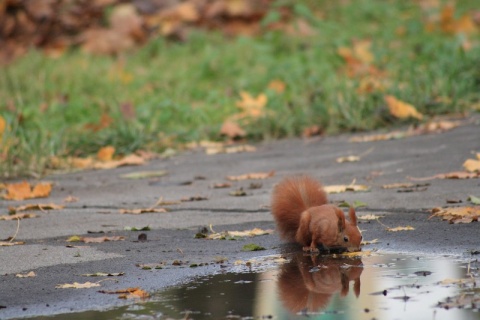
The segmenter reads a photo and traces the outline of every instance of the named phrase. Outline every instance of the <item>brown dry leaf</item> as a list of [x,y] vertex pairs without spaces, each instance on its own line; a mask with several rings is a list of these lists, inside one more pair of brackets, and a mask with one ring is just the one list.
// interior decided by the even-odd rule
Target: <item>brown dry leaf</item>
[[119,298],[121,299],[134,298],[140,298],[144,299],[149,297],[149,294],[145,291],[137,287],[132,288],[122,289],[110,291],[103,290],[99,291],[100,293],[113,294],[119,294]]
[[309,138],[314,136],[318,136],[322,134],[324,130],[319,126],[317,125],[313,125],[303,129],[302,136],[304,138]]
[[223,146],[219,148],[215,147],[207,148],[205,149],[205,153],[208,155],[213,155],[223,153],[231,154],[234,153],[248,152],[252,152],[256,151],[256,147],[249,145],[239,145],[237,146]]
[[125,240],[125,237],[123,236],[105,236],[101,237],[80,237],[80,240],[85,243],[100,243],[108,241],[120,241]]
[[36,277],[36,273],[33,271],[31,271],[25,274],[20,274],[20,273],[15,275],[15,277],[22,278]]
[[69,283],[64,284],[60,284],[54,287],[57,288],[63,288],[61,289],[68,288],[82,289],[86,288],[99,287],[100,285],[99,283],[95,283],[89,282],[81,283],[75,282],[72,284],[67,284]]
[[115,148],[112,146],[104,146],[106,147],[102,147],[97,153],[97,159],[103,162],[111,161],[115,152]]
[[397,226],[399,227],[392,228],[388,228],[385,230],[392,232],[405,231],[409,231],[414,230],[416,229],[411,226],[407,226],[403,227],[401,226]]
[[38,215],[31,213],[23,213],[21,214],[2,215],[0,216],[0,220],[5,220],[7,221],[21,219],[34,218],[38,217]]
[[362,136],[357,136],[353,137],[348,141],[353,142],[364,142],[383,141],[397,139],[401,139],[407,137],[412,136],[412,134],[406,131],[395,131],[383,134],[378,134]]
[[213,185],[214,190],[215,189],[224,188],[230,188],[232,186],[231,183],[217,183]]
[[57,205],[53,203],[50,203],[46,204],[29,204],[21,206],[15,207],[9,207],[9,212],[12,213],[23,211],[34,210],[38,210],[42,211],[49,210],[59,210],[64,208],[64,206],[62,205]]
[[354,162],[360,161],[361,158],[359,156],[349,155],[351,156],[338,157],[336,160],[337,163]]
[[387,184],[382,186],[383,189],[391,189],[406,188],[410,188],[415,186],[415,184],[411,183],[395,183],[391,184]]
[[79,201],[79,198],[75,197],[70,195],[71,196],[66,196],[68,197],[64,198],[63,202],[67,203],[71,203]]
[[272,80],[268,85],[268,89],[272,90],[280,94],[284,92],[286,87],[286,85],[283,81],[279,80]]
[[426,181],[436,179],[469,179],[480,178],[480,172],[475,172],[455,171],[457,172],[452,172],[434,175],[435,176],[425,177],[406,177],[410,180],[415,181]]
[[7,194],[2,197],[8,200],[21,200],[35,198],[41,198],[49,196],[52,188],[52,183],[40,183],[34,186],[33,189],[29,183],[25,181],[19,183],[9,184],[6,185],[7,189]]
[[366,76],[382,77],[386,74],[373,65],[374,60],[374,56],[371,52],[371,40],[359,40],[353,42],[353,46],[351,48],[347,47],[342,47],[338,48],[337,53],[340,56],[345,60],[346,66],[346,72],[349,77]]
[[448,220],[451,223],[469,223],[473,221],[478,221],[480,216],[480,206],[473,206],[471,207],[464,207],[442,208],[435,208],[431,210],[433,214],[428,218],[436,217],[440,217],[444,220]]
[[415,107],[412,105],[402,101],[390,95],[385,95],[384,99],[388,107],[391,114],[397,118],[402,119],[406,119],[412,117],[421,120],[423,117],[423,115],[417,111]]
[[26,243],[23,241],[14,242],[4,241],[0,241],[0,248],[1,246],[5,246],[22,245]]
[[80,169],[85,169],[93,167],[94,163],[93,157],[92,159],[91,157],[83,158],[72,157],[68,159],[68,162],[72,167]]
[[168,212],[167,209],[163,208],[140,208],[138,209],[120,209],[120,213],[123,214],[134,214],[136,215],[146,213],[164,213]]
[[463,167],[469,172],[476,172],[480,173],[480,160],[470,159],[468,159],[464,162]]
[[136,165],[141,165],[145,164],[145,160],[141,157],[134,154],[131,154],[124,157],[119,160],[114,160],[106,162],[97,162],[93,164],[93,168],[98,169],[111,169],[116,168],[121,166]]
[[234,181],[251,180],[255,180],[266,179],[274,176],[275,172],[276,171],[271,171],[269,172],[261,172],[251,173],[235,176],[227,176],[227,180]]
[[361,240],[361,245],[368,245],[375,244],[379,243],[379,240],[378,239],[374,239],[369,241],[368,240],[362,241]]
[[221,135],[224,135],[232,139],[245,137],[246,133],[244,129],[242,129],[238,123],[234,121],[228,120],[226,120],[222,125],[220,132]]
[[353,192],[365,192],[370,190],[370,187],[369,187],[365,185],[358,185],[353,184],[349,185],[335,185],[325,186],[324,189],[326,192],[331,194],[334,193]]
[[444,33],[453,34],[457,34],[461,33],[466,34],[473,33],[479,31],[474,21],[472,16],[468,13],[464,15],[457,20],[454,18],[455,9],[452,4],[448,4],[442,8],[440,16],[440,28]]

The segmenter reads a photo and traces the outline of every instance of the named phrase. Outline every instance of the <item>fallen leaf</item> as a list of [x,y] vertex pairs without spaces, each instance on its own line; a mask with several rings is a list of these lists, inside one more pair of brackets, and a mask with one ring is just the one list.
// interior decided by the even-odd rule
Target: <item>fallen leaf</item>
[[46,204],[29,204],[21,206],[15,207],[9,207],[9,212],[12,213],[21,212],[19,211],[38,210],[42,211],[49,210],[59,210],[64,208],[64,206],[62,205],[57,205],[53,203],[50,203]]
[[244,188],[239,188],[239,189],[229,192],[229,195],[233,196],[237,196],[237,197],[241,196],[245,196],[248,194],[242,189]]
[[480,173],[480,160],[470,159],[468,159],[464,162],[463,167],[469,172],[476,172]]
[[456,279],[451,278],[447,278],[439,282],[440,285],[453,285],[451,284],[458,285],[462,285],[472,283],[476,282],[474,278]]
[[167,209],[163,208],[140,208],[138,209],[121,209],[119,210],[121,214],[134,214],[136,215],[146,213],[164,213],[168,212]]
[[152,229],[148,226],[142,227],[133,227],[128,226],[124,227],[124,230],[129,231],[148,231]]
[[214,189],[225,188],[230,188],[232,186],[231,183],[216,183],[212,186]]
[[7,184],[6,186],[7,190],[7,194],[2,197],[8,200],[21,200],[35,198],[41,198],[49,196],[52,188],[52,183],[40,183],[34,186],[33,189],[29,183],[25,181],[19,183]]
[[86,237],[72,236],[66,241],[69,242],[75,242],[94,243],[100,243],[108,241],[120,241],[125,239],[125,237],[121,236],[113,236],[107,237],[109,236],[97,237]]
[[327,193],[334,193],[353,192],[366,192],[370,190],[370,187],[369,187],[365,185],[356,185],[352,184],[354,185],[335,185],[325,186],[324,189]]
[[265,109],[268,99],[265,94],[260,94],[255,98],[251,96],[248,92],[244,91],[240,92],[241,100],[236,102],[237,107],[243,110],[239,113],[231,117],[231,120],[242,119],[256,119],[264,116],[266,112]]
[[122,272],[118,273],[112,273],[96,272],[97,273],[86,274],[82,274],[82,276],[95,277],[107,277],[118,276],[122,276],[126,273]]
[[2,215],[0,216],[0,220],[7,220],[7,221],[19,219],[35,218],[39,216],[38,215],[31,213],[22,213],[20,214]]
[[366,251],[362,251],[352,252],[347,252],[339,254],[339,256],[355,257],[370,256],[372,253],[372,251],[370,250]]
[[406,188],[410,188],[415,186],[415,184],[411,183],[395,183],[391,184],[387,184],[382,186],[383,189],[391,189]]
[[476,205],[480,205],[480,197],[478,197],[470,195],[468,198],[468,201],[472,202],[472,204]]
[[267,249],[263,247],[256,244],[250,243],[252,244],[247,244],[242,247],[241,251],[260,251],[265,250]]
[[182,202],[186,202],[203,201],[208,200],[208,197],[202,196],[192,196],[188,197],[185,197],[179,200]]
[[121,241],[125,239],[125,237],[123,236],[104,236],[102,237],[81,237],[81,241],[82,241],[85,243],[99,243],[109,241]]
[[233,181],[252,180],[266,179],[271,177],[275,175],[275,171],[271,171],[269,172],[261,172],[251,173],[235,176],[227,176],[227,180]]
[[76,197],[69,195],[71,196],[67,196],[63,201],[63,202],[70,203],[76,202],[80,199]]
[[379,240],[377,239],[372,239],[374,240],[366,241],[366,240],[361,242],[361,245],[368,245],[375,244],[379,243]]
[[125,174],[120,175],[121,178],[128,179],[138,179],[151,178],[165,176],[168,172],[164,170],[157,170],[155,171],[143,171],[133,172]]
[[374,220],[385,217],[382,215],[369,214],[365,215],[357,215],[357,219],[360,220],[367,220],[365,221]]
[[244,129],[242,129],[238,123],[231,120],[226,120],[222,125],[220,132],[221,135],[224,135],[232,139],[241,138],[246,136],[246,133]]
[[318,136],[322,134],[324,131],[320,126],[316,125],[312,125],[303,129],[302,136],[304,138],[310,138],[314,136]]
[[104,162],[96,162],[93,164],[93,168],[98,169],[111,169],[123,166],[137,165],[141,165],[145,164],[145,160],[141,157],[134,154],[131,154],[124,157],[119,160],[116,160]]
[[421,120],[423,117],[423,115],[417,111],[413,105],[406,103],[390,95],[386,95],[384,98],[387,105],[391,114],[397,118],[404,119],[412,117]]
[[97,159],[104,162],[109,161],[111,161],[115,152],[115,148],[112,146],[104,146],[106,147],[102,147],[97,153]]
[[4,241],[0,241],[0,246],[5,246],[22,245],[26,243],[23,241],[14,242]]
[[271,234],[275,231],[271,229],[264,230],[259,228],[253,228],[255,229],[251,229],[242,231],[227,231],[216,233],[209,234],[208,236],[204,237],[205,238],[211,240],[220,240],[229,239],[237,237],[251,237],[269,234]]
[[284,92],[286,87],[286,85],[283,81],[279,80],[272,80],[268,85],[268,89],[275,91],[275,92],[280,94]]
[[452,172],[434,175],[435,176],[425,177],[406,177],[410,180],[415,181],[426,181],[436,179],[467,179],[480,178],[480,172],[472,172],[459,171],[455,172]]
[[387,228],[387,231],[394,232],[403,231],[407,231],[416,230],[411,226],[404,226],[406,227],[398,226],[400,227],[391,228]]
[[5,132],[6,126],[6,121],[0,114],[0,141],[2,141],[2,137],[4,132]]
[[401,139],[407,137],[413,136],[413,133],[411,133],[407,131],[394,131],[387,133],[383,134],[379,134],[360,136],[355,136],[353,137],[348,141],[353,142],[365,142],[384,141],[388,140]]
[[31,271],[25,274],[16,274],[15,277],[22,278],[36,277],[36,273],[33,271]]
[[346,156],[337,158],[336,161],[337,163],[354,162],[360,161],[361,158],[358,156],[350,155],[352,156]]
[[473,221],[478,221],[480,214],[480,206],[475,206],[471,207],[460,207],[434,208],[431,210],[432,214],[429,218],[436,217],[440,217],[444,220],[448,220],[451,223],[469,223]]
[[111,291],[101,290],[100,293],[113,294],[119,294],[119,298],[122,299],[135,298],[139,298],[144,299],[149,297],[149,294],[145,291],[137,287],[132,288],[122,289]]
[[[90,131],[96,132],[104,129],[109,127],[114,121],[113,120],[106,112],[102,113],[101,117],[98,123],[91,123],[84,125],[85,129],[92,130]],[[87,34],[97,41],[104,35],[107,35],[108,33],[101,30],[97,30],[91,29],[86,32],[86,34]]]
[[237,146],[231,146],[209,147],[205,149],[205,153],[208,155],[212,155],[216,154],[225,153],[230,154],[234,153],[249,152],[253,152],[257,150],[254,146],[246,145],[239,145]]
[[69,283],[64,284],[60,284],[54,287],[57,288],[63,288],[61,289],[68,288],[82,289],[86,288],[99,287],[100,285],[99,283],[95,283],[89,282],[81,283],[75,282],[72,284],[67,284]]

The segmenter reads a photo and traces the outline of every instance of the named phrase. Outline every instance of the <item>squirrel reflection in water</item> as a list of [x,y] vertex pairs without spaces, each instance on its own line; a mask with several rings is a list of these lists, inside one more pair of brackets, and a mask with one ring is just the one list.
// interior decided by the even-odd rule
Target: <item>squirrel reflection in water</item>
[[360,278],[363,268],[361,259],[355,258],[324,256],[314,256],[301,254],[297,254],[292,261],[282,266],[278,281],[278,293],[285,308],[292,313],[307,312],[317,312],[326,308],[334,294],[340,293],[341,298],[347,295],[349,291],[351,281],[353,281],[353,292],[357,298],[360,293]]

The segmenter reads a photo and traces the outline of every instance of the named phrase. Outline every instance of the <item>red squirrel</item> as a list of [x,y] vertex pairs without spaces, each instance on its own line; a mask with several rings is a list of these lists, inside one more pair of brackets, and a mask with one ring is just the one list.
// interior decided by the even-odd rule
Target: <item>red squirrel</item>
[[281,236],[288,241],[296,242],[304,246],[303,251],[319,252],[317,245],[322,245],[325,250],[336,249],[351,251],[359,251],[362,238],[361,233],[357,225],[357,220],[354,208],[350,206],[349,213],[350,221],[346,220],[343,211],[338,207],[328,203],[327,194],[319,182],[308,176],[300,176],[296,177],[287,177],[275,186],[272,198],[271,209]]

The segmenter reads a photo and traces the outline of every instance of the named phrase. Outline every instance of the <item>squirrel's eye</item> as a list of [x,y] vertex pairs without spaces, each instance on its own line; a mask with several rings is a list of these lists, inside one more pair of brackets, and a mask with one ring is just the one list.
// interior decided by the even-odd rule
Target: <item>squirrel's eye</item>
[[349,240],[349,239],[346,235],[344,238],[345,243],[346,242],[350,241]]

